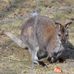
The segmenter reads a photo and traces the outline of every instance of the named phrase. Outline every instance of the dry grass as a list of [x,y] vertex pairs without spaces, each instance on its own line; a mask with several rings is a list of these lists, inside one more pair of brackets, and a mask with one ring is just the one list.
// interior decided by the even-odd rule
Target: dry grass
[[[32,74],[31,71],[31,56],[28,51],[19,47],[7,37],[4,35],[0,35],[0,74]],[[68,59],[66,63],[59,63],[49,64],[47,61],[48,67],[48,68],[40,66],[41,65],[36,65],[34,71],[35,73],[33,74],[74,74],[74,58],[70,59]],[[28,14],[26,13],[33,11],[31,10],[35,9],[35,1],[33,0],[21,0],[22,2],[20,3],[20,0],[19,0],[15,0],[17,1],[16,5],[17,3],[16,7],[17,6],[14,10],[15,11],[7,12],[8,13],[4,12],[5,13],[7,13],[4,15],[8,15],[4,17],[13,17],[14,15],[15,14],[20,15],[18,14],[23,14],[24,11],[24,14]],[[4,22],[0,23],[0,29],[12,32],[13,33],[18,36],[20,35],[20,26],[22,25],[23,21],[23,20],[18,19],[13,22],[9,22],[5,23]],[[55,13],[55,12],[52,14],[46,13],[49,11],[45,11],[46,7],[45,8],[46,4],[44,7],[44,4],[42,4],[41,6],[40,4],[41,14],[42,15],[46,15],[46,14],[52,17],[54,16],[54,18],[62,18],[66,19],[68,17],[72,17],[74,14],[73,12],[69,14],[68,12],[68,14],[64,13]],[[70,40],[73,45],[74,45],[74,26],[73,23],[70,29],[73,32],[70,32]],[[57,6],[55,7],[62,5],[60,2],[60,4],[57,2],[52,3],[50,2],[52,4],[46,3],[50,8],[50,6],[54,7]],[[61,67],[62,71],[62,73],[56,73],[54,72],[54,68],[58,66]],[[22,9],[22,5],[26,2],[23,2],[24,1],[26,1],[27,4],[30,5],[31,5],[31,6],[23,8]],[[68,4],[74,4],[74,1],[72,0],[67,0],[63,1],[66,2]],[[2,7],[0,5],[1,10],[0,8],[0,11],[3,10],[3,4]],[[7,1],[13,1],[11,0],[4,0],[8,3]],[[74,54],[72,51],[72,55]],[[62,0],[57,0],[60,1]],[[53,0],[49,0],[51,1]]]

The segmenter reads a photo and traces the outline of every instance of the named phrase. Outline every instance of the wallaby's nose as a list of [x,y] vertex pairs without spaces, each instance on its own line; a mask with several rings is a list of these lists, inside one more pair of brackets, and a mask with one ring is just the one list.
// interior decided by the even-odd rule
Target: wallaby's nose
[[37,52],[37,56],[39,60],[40,60],[47,57],[48,56],[48,52],[44,50],[40,50]]
[[62,39],[62,44],[66,43],[66,39]]

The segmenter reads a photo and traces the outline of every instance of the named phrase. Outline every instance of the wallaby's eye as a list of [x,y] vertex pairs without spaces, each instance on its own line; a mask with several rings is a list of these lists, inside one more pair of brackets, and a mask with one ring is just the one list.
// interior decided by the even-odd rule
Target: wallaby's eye
[[58,34],[58,36],[61,36],[61,34]]
[[67,36],[68,36],[68,34],[64,35]]

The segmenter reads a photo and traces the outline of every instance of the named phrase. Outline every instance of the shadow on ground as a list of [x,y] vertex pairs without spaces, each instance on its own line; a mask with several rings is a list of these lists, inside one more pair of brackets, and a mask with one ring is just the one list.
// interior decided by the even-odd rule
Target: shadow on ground
[[[65,59],[69,59],[71,62],[73,60],[74,62],[74,46],[69,40],[65,47],[65,51],[63,52],[62,57],[63,55]],[[67,60],[67,62],[68,62],[68,61]]]

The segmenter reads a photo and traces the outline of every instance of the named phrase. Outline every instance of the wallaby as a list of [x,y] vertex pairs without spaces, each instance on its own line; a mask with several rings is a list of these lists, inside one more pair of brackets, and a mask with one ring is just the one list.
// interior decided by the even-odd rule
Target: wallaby
[[[48,17],[47,16],[43,16],[37,15],[38,16],[33,16],[28,19],[22,26],[21,33],[21,40],[26,44],[29,49],[30,52],[32,56],[32,61],[35,63],[40,63],[38,62],[42,63],[40,61],[44,58],[49,58],[47,59],[51,62],[55,62],[53,61],[59,60],[57,59],[61,56],[63,49],[64,51],[64,48],[62,44],[64,43],[62,42],[66,42],[67,39],[66,40],[65,35],[67,37],[67,34],[65,34],[63,29],[61,28],[65,28],[69,25],[67,24],[71,24],[70,22],[68,23],[64,26],[63,27],[60,23],[56,22],[55,22]],[[37,18],[37,22],[35,23],[36,18]],[[62,36],[63,34],[64,36]]]

